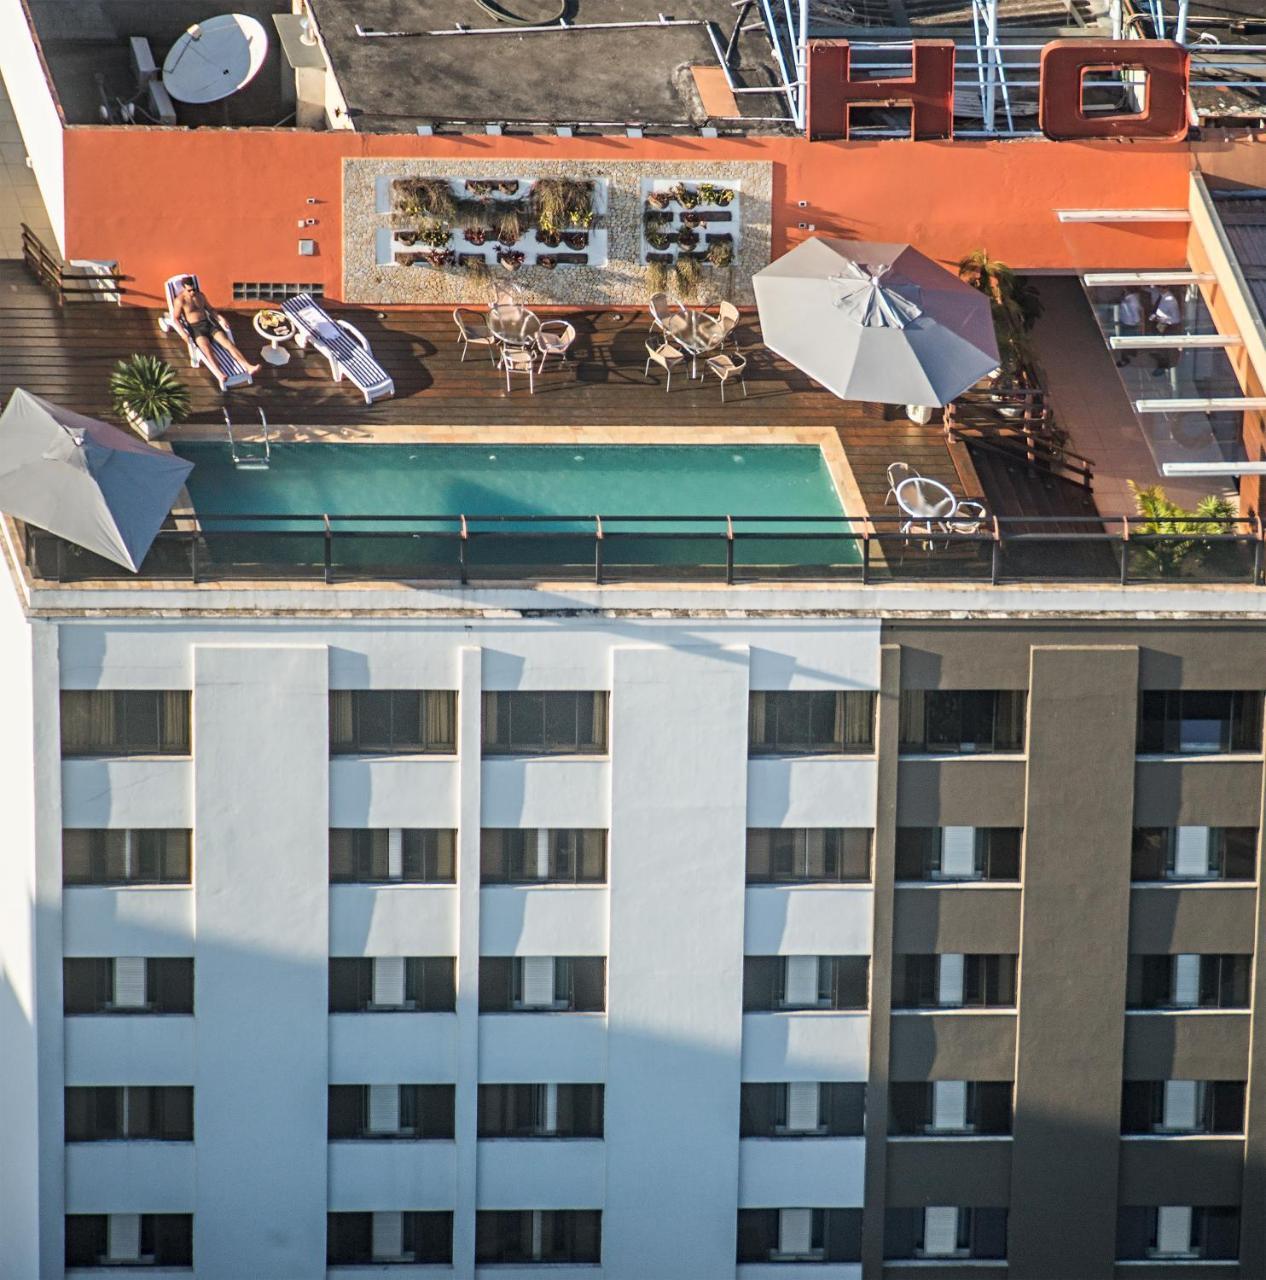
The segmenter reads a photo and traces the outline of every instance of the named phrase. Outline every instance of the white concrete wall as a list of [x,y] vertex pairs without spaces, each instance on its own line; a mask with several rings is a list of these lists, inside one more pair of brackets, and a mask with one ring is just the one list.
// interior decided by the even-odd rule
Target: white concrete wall
[[[56,761],[47,768],[47,796],[64,786],[67,822],[79,826],[191,826],[196,830],[194,889],[70,889],[61,903],[58,812],[47,817],[52,960],[47,979],[57,1131],[43,1142],[57,1207],[41,1211],[41,1226],[60,1266],[62,1196],[60,958],[67,954],[195,954],[197,1017],[68,1019],[65,1029],[66,1079],[73,1083],[196,1084],[194,1206],[200,1274],[323,1275],[325,1209],[453,1208],[455,1278],[472,1280],[476,1208],[603,1208],[604,1267],[569,1268],[569,1276],[625,1280],[732,1277],[737,1204],[855,1203],[862,1140],[825,1140],[799,1172],[792,1165],[799,1141],[740,1158],[739,1080],[864,1080],[870,1020],[855,1013],[741,1014],[743,954],[857,954],[870,950],[871,893],[866,887],[745,887],[745,827],[873,824],[875,767],[869,758],[747,761],[747,688],[873,688],[878,674],[878,622],[527,618],[477,620],[204,622],[127,619],[64,622],[49,670],[67,688],[193,688],[194,760]],[[458,688],[461,748],[456,759],[327,759],[326,688]],[[478,709],[482,688],[610,689],[613,754],[602,759],[480,759]],[[459,831],[456,886],[327,886],[327,826],[451,826]],[[456,954],[458,1004],[455,1014],[326,1014],[326,962],[329,955]],[[455,1083],[457,1136],[453,1143],[325,1142],[326,1083]],[[479,827],[610,827],[609,886],[479,886]],[[608,955],[608,1014],[477,1014],[479,955]],[[477,1083],[606,1083],[605,1141],[475,1141]],[[120,1143],[72,1153],[75,1204],[155,1192],[156,1162]],[[831,1196],[805,1200],[805,1168],[833,1178]],[[536,1268],[486,1268],[498,1280],[525,1280]],[[177,1170],[167,1191],[178,1198],[185,1184]]]
[[11,101],[60,252],[65,256],[65,203],[63,126],[53,93],[20,0],[0,0],[0,73]]
[[[0,811],[4,814],[0,848],[0,1256],[13,1280],[37,1280],[40,1273],[41,1184],[37,1018],[38,965],[36,936],[37,826],[55,823],[58,799],[56,786],[36,795],[36,656],[33,632],[8,585],[0,582],[0,730]],[[60,1061],[45,1066],[49,1075],[60,1071]],[[43,627],[46,636],[55,642],[55,632]]]
[[196,1066],[194,1079],[198,1193],[194,1216],[194,1252],[202,1274],[225,1277],[253,1272],[278,1280],[311,1280],[325,1265],[326,1144],[321,1118],[327,1106],[328,986],[328,689],[326,652],[321,647],[199,647],[195,650],[194,721],[195,829],[197,833],[195,984]]
[[862,1137],[810,1137],[786,1139],[743,1139],[740,1145],[739,1206],[745,1208],[771,1208],[805,1206],[824,1208],[862,1206],[864,1197],[865,1142]]
[[742,1014],[742,920],[745,885],[748,654],[743,649],[629,649],[615,649],[612,676],[612,819],[610,837],[611,948],[608,981],[608,1072],[606,1086],[607,1199],[603,1224],[605,1275],[625,1280],[687,1275],[699,1280],[734,1275]]
[[195,1179],[195,1148],[193,1143],[154,1141],[109,1141],[67,1144],[66,1152],[66,1212],[71,1213],[134,1213],[141,1204],[148,1213],[193,1213],[196,1208]]

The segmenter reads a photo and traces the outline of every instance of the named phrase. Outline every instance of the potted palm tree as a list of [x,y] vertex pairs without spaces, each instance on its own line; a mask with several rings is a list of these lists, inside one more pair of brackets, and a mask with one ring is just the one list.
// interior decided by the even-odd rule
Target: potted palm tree
[[157,356],[137,354],[117,363],[110,377],[110,390],[115,411],[148,440],[162,436],[172,422],[186,418],[189,408],[189,392],[170,365]]

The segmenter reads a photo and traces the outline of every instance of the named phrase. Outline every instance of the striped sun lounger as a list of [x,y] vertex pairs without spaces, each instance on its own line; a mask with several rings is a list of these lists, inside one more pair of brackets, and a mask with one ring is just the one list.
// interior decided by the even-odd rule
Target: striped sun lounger
[[367,404],[394,394],[394,382],[374,357],[368,342],[358,330],[346,321],[336,321],[308,294],[301,294],[284,301],[282,309],[295,325],[297,342],[301,348],[309,344],[328,361],[332,377],[337,381],[347,378],[361,391]]
[[[251,384],[253,380],[249,371],[227,350],[217,342],[211,342],[215,362],[210,362],[194,339],[187,323],[182,319],[177,321],[172,312],[173,303],[185,278],[192,278],[196,288],[200,287],[196,277],[184,272],[168,279],[165,284],[167,311],[159,320],[160,330],[178,335],[186,344],[191,367],[196,367],[200,364],[207,368],[217,382],[221,390]],[[232,340],[232,334],[226,321],[218,313],[210,312],[211,317],[222,331]]]

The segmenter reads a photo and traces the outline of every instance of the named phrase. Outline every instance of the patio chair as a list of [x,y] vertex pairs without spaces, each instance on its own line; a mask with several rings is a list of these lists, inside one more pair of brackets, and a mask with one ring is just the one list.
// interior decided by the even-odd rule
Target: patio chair
[[346,377],[360,390],[367,404],[394,394],[394,382],[374,357],[368,342],[360,332],[347,321],[336,321],[307,293],[288,298],[282,305],[282,309],[295,326],[297,343],[302,350],[310,345],[327,360],[333,379],[337,382]]
[[742,386],[744,398],[748,395],[745,380],[746,358],[741,355],[730,356],[723,352],[706,359],[706,367],[719,378],[722,404],[725,402],[725,384],[731,378],[737,378]]
[[651,341],[647,341],[645,345],[648,356],[643,376],[650,381],[649,369],[652,362],[665,369],[667,375],[666,392],[671,390],[671,379],[673,367],[686,359],[685,353],[665,341],[661,346],[655,346]]
[[678,335],[687,329],[689,324],[688,312],[682,303],[670,300],[667,294],[661,292],[652,296],[649,305],[652,318],[651,332],[652,336],[657,328],[668,338]]
[[723,347],[734,332],[740,318],[739,310],[735,305],[727,301],[723,301],[717,305],[715,314],[705,313],[705,317],[708,321],[716,339],[718,347]]
[[895,500],[897,487],[904,481],[910,478],[921,476],[918,471],[904,461],[891,463],[887,469],[888,490],[883,505],[888,505]]
[[551,356],[557,356],[560,362],[566,361],[567,353],[577,336],[574,326],[568,322],[554,320],[542,322],[536,334],[536,341],[540,354],[540,363],[539,370],[543,372],[547,359]]
[[458,329],[459,336],[458,340],[462,343],[461,361],[464,362],[470,345],[483,345],[488,349],[490,360],[495,368],[497,340],[492,334],[487,325],[474,311],[459,307],[453,310],[453,317]]
[[530,347],[519,347],[507,346],[502,349],[501,363],[505,373],[507,395],[511,389],[511,373],[526,373],[529,379],[529,392],[534,395],[535,353]]
[[[215,379],[221,391],[253,383],[253,376],[229,351],[213,340],[210,344],[214,355],[214,361],[209,361],[206,355],[197,344],[185,319],[176,320],[173,310],[175,299],[187,277],[193,280],[195,289],[199,288],[197,277],[186,272],[167,279],[164,285],[168,312],[159,319],[159,330],[179,336],[186,344],[191,367],[204,366]],[[208,315],[215,324],[232,341],[232,334],[228,324],[219,313],[209,310]]]
[[959,534],[974,534],[979,532],[988,515],[986,508],[982,503],[972,500],[960,500],[951,516],[944,523],[945,532]]

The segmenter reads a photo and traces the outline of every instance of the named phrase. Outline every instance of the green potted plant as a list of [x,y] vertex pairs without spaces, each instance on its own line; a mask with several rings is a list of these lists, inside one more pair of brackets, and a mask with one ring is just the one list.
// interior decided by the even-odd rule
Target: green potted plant
[[1205,539],[1235,532],[1235,509],[1226,498],[1212,494],[1201,499],[1194,509],[1185,509],[1170,499],[1161,485],[1139,486],[1129,479],[1128,484],[1144,524],[1130,526],[1133,534],[1162,535],[1171,540],[1153,543],[1139,541],[1133,554],[1140,566],[1164,577],[1178,576],[1185,571],[1191,576],[1196,576],[1203,565],[1217,566],[1218,562],[1234,557],[1237,549],[1233,544],[1209,542]]
[[733,247],[730,241],[714,241],[709,243],[706,253],[707,260],[713,267],[724,268],[731,266],[733,261]]
[[137,354],[117,363],[110,377],[110,390],[115,411],[148,440],[161,436],[174,421],[183,420],[189,409],[189,392],[170,365],[160,358],[150,355]]

